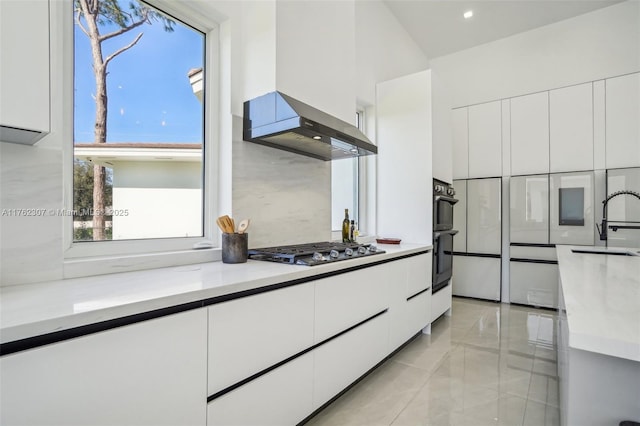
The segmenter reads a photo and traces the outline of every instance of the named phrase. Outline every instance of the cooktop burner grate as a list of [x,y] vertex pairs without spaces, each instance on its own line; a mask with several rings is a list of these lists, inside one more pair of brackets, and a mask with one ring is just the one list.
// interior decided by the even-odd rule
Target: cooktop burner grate
[[312,266],[327,263],[384,253],[384,251],[378,250],[374,245],[367,244],[332,242],[317,242],[303,244],[262,248],[252,249],[248,250],[249,259],[260,260],[282,263]]

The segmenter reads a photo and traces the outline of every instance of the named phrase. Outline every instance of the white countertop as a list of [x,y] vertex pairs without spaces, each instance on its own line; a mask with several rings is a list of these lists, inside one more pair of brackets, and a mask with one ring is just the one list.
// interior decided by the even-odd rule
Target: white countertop
[[243,264],[227,264],[215,262],[71,279],[33,284],[9,286],[0,289],[0,343],[4,343],[113,319],[225,295],[288,281],[312,276],[410,254],[433,248],[432,246],[416,244],[377,245],[387,253],[311,267],[250,260]]
[[[570,246],[557,246],[557,251],[562,288],[568,323],[570,347],[640,362],[640,257],[583,253],[572,253],[572,249],[582,250],[605,249],[598,247]],[[636,252],[640,249],[625,249],[615,248],[608,251],[632,250]]]

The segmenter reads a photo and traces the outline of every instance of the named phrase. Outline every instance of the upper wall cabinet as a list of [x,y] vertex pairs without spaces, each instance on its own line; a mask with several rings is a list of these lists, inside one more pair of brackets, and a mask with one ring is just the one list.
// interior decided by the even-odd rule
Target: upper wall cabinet
[[606,168],[635,167],[640,166],[640,73],[608,79],[605,81],[606,101]]
[[550,172],[556,172],[590,170],[594,169],[593,106],[593,92],[592,83],[588,83],[549,91],[550,131]]
[[469,178],[490,177],[502,176],[502,127],[501,122],[502,116],[500,100],[483,104],[472,106],[468,108],[468,144]]
[[453,138],[453,179],[467,179],[469,176],[469,152],[468,139],[469,135],[468,130],[468,112],[469,108],[465,107],[452,110]]
[[49,75],[49,2],[45,0],[0,1],[0,94],[0,141],[18,143],[30,145],[36,142],[50,130],[49,114],[50,96]]
[[511,99],[511,175],[523,175],[549,172],[549,97],[547,91]]

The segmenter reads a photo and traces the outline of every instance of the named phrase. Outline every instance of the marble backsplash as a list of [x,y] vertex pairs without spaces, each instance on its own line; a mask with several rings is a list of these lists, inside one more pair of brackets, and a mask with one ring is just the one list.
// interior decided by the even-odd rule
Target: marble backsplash
[[233,163],[232,174],[233,196],[232,205],[233,215],[236,219],[251,218],[251,225],[249,231],[249,247],[267,247],[279,245],[331,240],[331,163],[245,141],[242,140],[242,119],[234,116],[233,127]]
[[63,268],[62,243],[62,217],[55,213],[63,207],[62,162],[62,155],[59,149],[35,148],[28,146],[0,142],[0,191],[2,215],[0,219],[0,286],[12,283],[33,282],[61,278]]

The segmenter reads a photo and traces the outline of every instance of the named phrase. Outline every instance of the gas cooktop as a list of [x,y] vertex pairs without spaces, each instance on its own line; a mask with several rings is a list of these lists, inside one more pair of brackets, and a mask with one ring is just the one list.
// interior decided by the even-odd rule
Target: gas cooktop
[[268,261],[289,264],[312,266],[328,263],[385,253],[385,251],[377,249],[375,245],[367,244],[332,242],[317,242],[304,244],[275,247],[249,249],[248,254],[250,259]]

